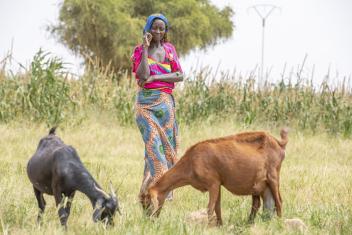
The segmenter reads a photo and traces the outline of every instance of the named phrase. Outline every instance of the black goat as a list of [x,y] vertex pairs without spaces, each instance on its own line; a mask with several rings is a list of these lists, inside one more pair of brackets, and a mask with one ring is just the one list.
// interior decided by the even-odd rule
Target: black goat
[[[58,212],[61,224],[66,227],[68,216],[69,218],[71,204],[76,190],[85,194],[90,200],[94,209],[93,216],[93,221],[104,220],[109,224],[113,224],[113,217],[116,210],[120,213],[119,209],[118,200],[111,186],[111,195],[104,192],[88,171],[83,165],[77,153],[73,147],[65,144],[60,138],[55,135],[55,127],[50,130],[48,135],[41,139],[36,151],[27,164],[27,173],[29,178],[33,185],[35,195],[40,209],[38,214],[37,221],[41,222],[42,213],[44,212],[46,203],[43,196],[44,193],[55,196],[56,206],[59,206]],[[68,196],[68,200],[63,200]]]

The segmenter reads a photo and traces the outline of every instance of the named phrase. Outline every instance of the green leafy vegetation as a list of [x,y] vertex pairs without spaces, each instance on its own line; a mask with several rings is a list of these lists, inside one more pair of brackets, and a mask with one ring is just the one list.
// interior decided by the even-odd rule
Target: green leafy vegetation
[[[180,122],[189,125],[202,122],[213,123],[226,120],[230,120],[246,126],[261,123],[273,126],[281,126],[285,125],[313,132],[326,131],[332,134],[340,134],[347,137],[352,135],[352,91],[348,83],[337,87],[331,87],[326,79],[319,85],[313,85],[309,82],[298,82],[294,83],[290,80],[283,79],[277,83],[267,84],[260,89],[256,88],[253,77],[230,76],[223,73],[218,79],[214,79],[211,74],[205,70],[190,73],[183,83],[178,85],[174,93],[176,102],[177,117]],[[117,74],[108,67],[103,68],[93,62],[84,75],[78,78],[72,78],[65,72],[64,63],[56,58],[52,58],[49,54],[39,51],[34,57],[30,67],[26,73],[4,75],[0,81],[0,122],[8,122],[14,120],[25,119],[39,123],[43,122],[50,126],[65,123],[78,124],[93,112],[106,113],[112,116],[122,125],[130,125],[134,123],[134,106],[137,89],[136,82],[122,69]]]

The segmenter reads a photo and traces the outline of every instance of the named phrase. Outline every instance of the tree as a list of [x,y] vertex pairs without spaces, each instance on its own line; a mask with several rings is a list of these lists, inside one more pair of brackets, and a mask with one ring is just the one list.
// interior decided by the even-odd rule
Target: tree
[[59,19],[57,24],[49,26],[49,29],[55,37],[75,53],[82,56],[86,61],[90,59],[97,61],[103,66],[111,64],[116,71],[122,68],[130,68],[130,56],[135,45],[141,42],[142,32],[147,15],[160,12],[168,17],[170,24],[170,30],[168,34],[168,38],[176,47],[180,56],[184,55],[194,48],[205,48],[215,45],[219,40],[228,38],[232,35],[233,27],[231,20],[233,12],[229,6],[221,10],[209,3],[209,0],[132,0],[128,1],[122,0],[64,0],[60,7]]

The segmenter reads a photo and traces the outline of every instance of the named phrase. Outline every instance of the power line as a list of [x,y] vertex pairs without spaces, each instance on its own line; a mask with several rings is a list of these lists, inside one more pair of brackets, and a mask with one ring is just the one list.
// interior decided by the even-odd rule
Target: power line
[[264,46],[265,38],[265,30],[266,20],[271,14],[274,10],[279,9],[281,12],[281,8],[280,8],[277,6],[269,4],[258,4],[252,6],[247,9],[247,13],[250,9],[254,9],[258,16],[261,18],[262,22],[262,42],[261,59],[260,74],[258,84],[259,88],[260,87],[263,85],[264,79],[264,52],[265,44]]

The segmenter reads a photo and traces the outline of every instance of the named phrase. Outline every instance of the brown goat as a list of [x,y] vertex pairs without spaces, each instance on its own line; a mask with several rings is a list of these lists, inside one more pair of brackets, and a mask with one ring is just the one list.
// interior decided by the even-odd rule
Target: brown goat
[[200,142],[192,146],[187,150],[182,158],[168,171],[146,190],[140,194],[140,198],[143,208],[149,208],[146,213],[158,216],[160,212],[168,192],[176,188],[189,185],[203,192],[209,191],[208,218],[209,224],[213,224],[213,215],[215,210],[217,226],[222,224],[220,202],[220,189],[221,185],[234,194],[239,195],[252,195],[252,209],[248,220],[252,223],[260,206],[260,197],[262,197],[264,204],[264,208],[274,210],[274,204],[278,216],[281,217],[281,212],[282,202],[279,190],[279,179],[281,164],[285,156],[285,147],[288,141],[286,129],[282,129],[280,134],[282,140],[278,140],[266,132],[247,132],[216,139],[212,139]]

